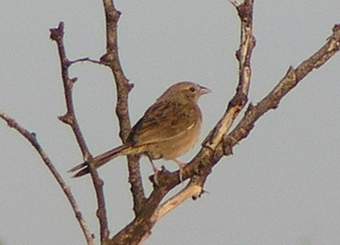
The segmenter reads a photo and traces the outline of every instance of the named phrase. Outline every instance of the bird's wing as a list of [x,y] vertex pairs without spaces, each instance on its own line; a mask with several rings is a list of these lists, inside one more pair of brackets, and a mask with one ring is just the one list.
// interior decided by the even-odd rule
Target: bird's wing
[[181,103],[166,101],[158,101],[150,107],[145,113],[143,117],[138,121],[131,131],[128,141],[136,145],[148,144],[158,142],[166,141],[177,137],[184,133],[189,129],[201,122],[201,114],[198,106],[194,103]]

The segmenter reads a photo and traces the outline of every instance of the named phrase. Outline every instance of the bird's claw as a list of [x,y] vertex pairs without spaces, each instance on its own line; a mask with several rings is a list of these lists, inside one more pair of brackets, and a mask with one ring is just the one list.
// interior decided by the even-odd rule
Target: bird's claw
[[183,182],[183,169],[181,166],[179,169],[179,181],[182,182]]

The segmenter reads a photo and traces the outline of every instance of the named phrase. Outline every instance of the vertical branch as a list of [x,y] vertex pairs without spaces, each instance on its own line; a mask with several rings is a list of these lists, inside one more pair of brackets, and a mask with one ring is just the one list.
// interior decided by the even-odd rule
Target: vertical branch
[[243,94],[247,96],[249,91],[250,84],[251,78],[251,57],[253,49],[256,43],[255,38],[253,34],[253,8],[254,0],[250,0],[238,5],[233,2],[232,3],[235,7],[237,11],[240,18],[241,23],[240,40],[240,47],[236,53],[236,57],[238,61],[239,65],[239,81],[237,89],[237,94]]
[[[123,142],[125,142],[131,129],[131,125],[129,117],[128,106],[128,95],[133,86],[126,77],[122,69],[119,58],[118,47],[118,23],[121,13],[116,9],[112,0],[103,0],[106,22],[106,53],[101,58],[101,62],[110,68],[114,77],[117,90],[117,96],[116,113],[119,121],[120,129],[119,135]],[[145,201],[145,197],[139,163],[139,157],[135,156],[128,156],[129,181],[131,185],[131,190],[133,198],[135,215],[139,213]]]
[[48,156],[39,143],[34,133],[30,132],[26,129],[20,125],[12,118],[11,118],[5,114],[0,112],[0,118],[6,121],[9,127],[13,128],[17,131],[24,137],[28,140],[38,153],[45,164],[54,177],[66,196],[72,208],[78,222],[84,235],[88,245],[94,245],[94,241],[92,233],[89,229],[87,224],[83,217],[79,207],[72,193],[70,187],[66,183]]
[[227,109],[224,115],[217,125],[210,134],[205,141],[203,145],[211,149],[214,150],[221,141],[223,137],[230,129],[233,123],[240,112],[245,106],[248,100],[248,95],[251,79],[251,60],[252,52],[255,46],[255,38],[253,34],[253,10],[254,0],[246,0],[241,4],[236,3],[238,2],[233,1],[231,2],[236,9],[238,13],[241,22],[240,41],[240,46],[236,53],[236,57],[239,63],[239,79],[238,84],[235,95],[233,97],[230,101]]
[[100,178],[95,168],[93,167],[91,162],[92,158],[84,138],[82,134],[77,120],[75,115],[73,103],[72,90],[73,86],[77,79],[75,78],[70,78],[68,70],[72,62],[67,59],[66,53],[63,41],[64,31],[64,25],[61,21],[57,28],[50,29],[50,38],[57,44],[60,61],[61,68],[61,72],[64,88],[65,99],[66,103],[67,111],[65,115],[59,117],[60,120],[71,127],[80,148],[83,155],[84,160],[89,162],[89,167],[96,194],[98,208],[97,212],[97,216],[99,220],[100,228],[100,233],[101,241],[104,241],[108,239],[109,235],[108,225],[106,212],[104,195],[103,186],[103,182]]

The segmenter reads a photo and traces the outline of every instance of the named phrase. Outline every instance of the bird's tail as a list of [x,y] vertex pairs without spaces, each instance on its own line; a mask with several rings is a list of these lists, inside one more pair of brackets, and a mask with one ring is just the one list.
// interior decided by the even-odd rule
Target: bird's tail
[[[93,159],[93,164],[95,168],[97,168],[103,165],[109,161],[119,156],[129,154],[132,148],[132,147],[128,145],[122,145],[115,148],[97,156]],[[88,162],[84,162],[82,163],[77,165],[68,171],[72,173],[77,172],[72,176],[75,177],[80,177],[84,175],[89,173],[89,171]]]

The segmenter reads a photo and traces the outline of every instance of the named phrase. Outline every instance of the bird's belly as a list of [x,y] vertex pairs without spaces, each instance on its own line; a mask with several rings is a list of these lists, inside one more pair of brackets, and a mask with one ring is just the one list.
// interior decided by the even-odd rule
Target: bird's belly
[[166,160],[173,160],[183,155],[193,148],[198,139],[200,131],[200,124],[196,124],[191,128],[181,135],[165,141],[150,145],[148,148],[148,152],[152,159],[158,159],[162,158]]

